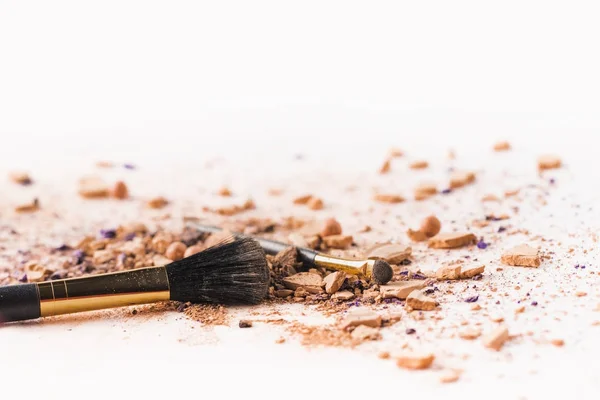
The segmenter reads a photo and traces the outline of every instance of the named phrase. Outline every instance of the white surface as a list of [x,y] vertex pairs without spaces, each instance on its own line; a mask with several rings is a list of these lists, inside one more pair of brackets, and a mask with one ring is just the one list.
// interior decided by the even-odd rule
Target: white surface
[[[600,130],[600,56],[596,48],[600,30],[597,2],[506,1],[495,4],[479,1],[393,2],[306,1],[297,3],[274,1],[167,2],[129,1],[79,2],[5,1],[0,2],[0,160],[3,170],[22,166],[50,179],[67,170],[72,177],[99,158],[136,162],[163,173],[223,154],[259,160],[270,169],[246,169],[247,180],[280,181],[300,167],[286,163],[292,153],[309,152],[307,164],[315,167],[369,151],[365,157],[344,166],[358,173],[371,173],[390,143],[429,158],[440,157],[448,147],[455,147],[462,159],[480,166],[496,137],[514,140],[531,155],[548,151],[561,153],[579,180],[572,191],[593,205],[598,196],[596,152],[591,144]],[[239,330],[216,327],[220,346],[182,344],[176,339],[191,335],[187,321],[173,321],[170,315],[157,321],[103,320],[75,324],[69,332],[62,324],[3,328],[0,341],[2,390],[24,389],[31,397],[66,398],[73,392],[92,398],[127,394],[141,398],[189,397],[198,398],[217,396],[248,392],[270,398],[396,396],[463,398],[536,398],[567,393],[570,398],[598,398],[597,335],[586,315],[567,324],[575,341],[565,353],[552,349],[539,359],[527,345],[513,354],[516,371],[485,353],[462,384],[441,386],[429,375],[403,373],[392,365],[356,352],[338,350],[308,351],[292,343],[276,347],[268,329]],[[266,148],[283,152],[273,159],[261,157]],[[522,160],[524,166],[534,166],[532,158]],[[511,380],[497,378],[500,373],[509,373]]]

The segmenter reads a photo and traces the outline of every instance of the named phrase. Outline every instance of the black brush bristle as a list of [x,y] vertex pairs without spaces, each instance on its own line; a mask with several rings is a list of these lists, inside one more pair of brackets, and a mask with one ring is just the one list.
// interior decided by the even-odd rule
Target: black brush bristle
[[255,240],[250,238],[232,238],[201,252],[170,264],[166,268],[170,286],[170,300],[197,303],[242,304],[256,304],[267,298],[270,276],[265,254],[259,243]]

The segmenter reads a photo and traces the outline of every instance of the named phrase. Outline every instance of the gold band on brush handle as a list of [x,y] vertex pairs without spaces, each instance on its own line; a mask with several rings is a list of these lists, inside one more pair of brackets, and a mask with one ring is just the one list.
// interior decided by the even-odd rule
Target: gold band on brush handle
[[323,254],[317,254],[314,261],[316,265],[330,269],[345,272],[349,274],[358,275],[368,279],[370,279],[372,275],[373,267],[375,260],[351,260],[345,259]]
[[170,300],[170,290],[166,267],[151,267],[127,271],[79,278],[75,278],[38,283],[40,298],[40,309],[42,317],[132,305],[142,304]]

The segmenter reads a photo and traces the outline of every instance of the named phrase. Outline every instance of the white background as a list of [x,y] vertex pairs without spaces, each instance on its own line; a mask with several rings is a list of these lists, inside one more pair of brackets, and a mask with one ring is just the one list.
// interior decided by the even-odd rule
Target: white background
[[[18,160],[36,149],[44,149],[42,156],[58,158],[47,150],[61,149],[64,162],[74,155],[69,149],[99,152],[115,148],[127,155],[177,150],[179,157],[194,156],[195,149],[227,144],[227,151],[243,150],[247,152],[274,145],[309,149],[345,138],[351,143],[415,145],[465,141],[489,143],[490,138],[535,136],[541,151],[574,141],[580,143],[600,129],[600,59],[598,48],[600,10],[597,2],[565,1],[307,1],[297,2],[275,1],[12,1],[0,2],[0,134],[4,140],[0,151]],[[32,141],[36,146],[21,146]]]

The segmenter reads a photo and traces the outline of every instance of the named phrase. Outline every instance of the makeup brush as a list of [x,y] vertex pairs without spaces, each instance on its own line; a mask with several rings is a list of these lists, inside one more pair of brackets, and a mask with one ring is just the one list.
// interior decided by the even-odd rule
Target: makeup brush
[[55,315],[171,300],[191,303],[252,304],[259,303],[267,296],[270,276],[265,254],[259,243],[251,238],[232,238],[191,256],[161,267],[149,267],[120,272],[85,277],[0,287],[0,322],[20,321]]
[[[349,274],[357,275],[376,282],[378,284],[386,284],[393,278],[393,270],[389,263],[383,260],[374,259],[358,260],[354,260],[337,257],[321,253],[308,248],[296,247],[300,259],[306,267],[310,268],[319,267],[345,272]],[[266,254],[274,255],[291,246],[291,245],[276,241],[262,238],[252,237],[260,243]],[[202,225],[191,221],[188,226],[202,232],[213,233],[223,231],[218,227]],[[235,237],[248,237],[241,234],[235,233]]]

